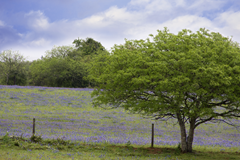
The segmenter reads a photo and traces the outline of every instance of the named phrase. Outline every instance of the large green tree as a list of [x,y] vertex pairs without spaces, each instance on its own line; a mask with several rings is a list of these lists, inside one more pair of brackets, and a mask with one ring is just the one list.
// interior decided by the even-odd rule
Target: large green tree
[[0,78],[1,84],[14,85],[25,85],[27,82],[27,72],[26,68],[27,64],[25,57],[18,52],[19,51],[6,50],[1,53],[0,54]]
[[124,45],[115,45],[110,55],[102,55],[96,58],[91,68],[89,77],[98,83],[98,87],[92,92],[94,106],[105,105],[115,107],[123,107],[127,110],[160,119],[166,119],[170,118],[177,119],[180,128],[182,152],[192,152],[192,147],[195,129],[200,125],[209,121],[213,122],[220,121],[230,123],[232,118],[240,117],[240,49],[239,44],[234,42],[218,33],[210,32],[205,29],[201,29],[195,33],[189,30],[184,29],[177,34],[172,34],[166,27],[163,31],[158,30],[158,34],[154,36],[150,35],[151,39],[126,41]]

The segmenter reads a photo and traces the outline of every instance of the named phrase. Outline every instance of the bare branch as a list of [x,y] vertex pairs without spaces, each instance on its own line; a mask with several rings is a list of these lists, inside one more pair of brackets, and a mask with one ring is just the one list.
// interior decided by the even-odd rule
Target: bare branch
[[195,128],[199,125],[208,121],[210,121],[215,117],[212,116],[206,119],[201,119],[201,118],[198,120],[196,120],[195,127],[193,128]]

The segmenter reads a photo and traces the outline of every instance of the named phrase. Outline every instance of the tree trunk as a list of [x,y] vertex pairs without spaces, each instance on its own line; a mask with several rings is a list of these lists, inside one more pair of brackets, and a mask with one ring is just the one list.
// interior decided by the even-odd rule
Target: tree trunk
[[188,152],[192,152],[193,150],[192,149],[192,145],[194,137],[195,124],[196,120],[191,118],[190,123],[189,133],[187,139]]
[[186,133],[186,129],[185,125],[184,120],[179,113],[178,115],[177,113],[177,116],[180,128],[181,134],[181,149],[183,153],[190,152],[194,151],[192,150],[192,146],[194,137],[195,124],[196,120],[195,118],[190,118],[190,125],[188,137]]
[[7,84],[8,86],[9,77],[8,73],[7,75],[6,85]]
[[181,149],[183,153],[189,152],[188,151],[188,146],[186,145],[188,145],[187,141],[186,132],[185,124],[180,114],[177,114],[177,116],[180,128],[181,134]]

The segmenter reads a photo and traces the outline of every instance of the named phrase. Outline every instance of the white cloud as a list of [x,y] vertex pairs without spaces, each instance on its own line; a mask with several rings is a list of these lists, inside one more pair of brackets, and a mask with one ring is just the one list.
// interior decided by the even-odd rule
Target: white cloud
[[240,42],[240,22],[237,20],[240,19],[240,12],[226,11],[228,12],[224,12],[220,14],[218,14],[220,15],[213,20],[213,21],[216,26],[218,26],[218,32],[228,37],[233,36],[233,40],[238,42],[239,44]]
[[48,29],[49,25],[48,18],[44,16],[43,12],[39,11],[30,11],[29,13],[25,14],[25,19],[26,17],[29,26],[36,30],[44,30]]
[[142,19],[146,17],[143,13],[139,12],[132,11],[128,11],[127,8],[119,8],[116,6],[112,6],[114,7],[111,7],[107,10],[103,12],[97,14],[90,17],[88,17],[82,20],[78,21],[79,24],[89,25],[89,27],[99,28],[106,27],[113,25],[117,25],[119,23],[131,25],[137,25]]
[[129,12],[128,13],[127,8],[119,8],[115,6],[112,7],[105,12],[104,11],[103,15],[108,21],[119,22],[131,23],[130,20],[135,20],[133,19],[138,17],[135,17],[134,13]]
[[[30,60],[38,58],[45,54],[45,50],[51,50],[55,44],[56,46],[67,45],[71,45],[74,39],[78,38],[83,39],[91,37],[100,42],[109,50],[115,44],[124,44],[124,38],[131,39],[146,39],[149,34],[156,34],[158,29],[161,30],[166,27],[173,33],[177,33],[183,29],[189,29],[196,32],[200,28],[206,28],[214,32],[219,32],[224,34],[224,36],[229,36],[233,35],[233,39],[240,42],[240,24],[238,20],[240,17],[240,12],[227,11],[220,14],[216,14],[214,19],[209,19],[201,15],[207,10],[216,10],[223,5],[223,1],[215,0],[211,1],[203,0],[190,1],[186,0],[132,0],[129,4],[122,8],[115,6],[113,6],[103,11],[83,19],[73,20],[64,20],[49,22],[47,15],[46,17],[42,11],[32,11],[26,14],[25,15],[26,22],[31,30],[26,33],[19,33],[22,39],[18,47],[24,53],[30,57]],[[0,26],[5,24],[0,20]]]
[[42,55],[43,56],[44,56],[46,51],[46,50],[50,50],[54,47],[52,46],[45,46],[44,48],[42,47],[38,47],[38,48],[30,46],[15,46],[10,49],[15,50],[19,50],[22,55],[25,55],[23,56],[27,58],[26,59],[30,61],[40,59]]
[[50,40],[46,40],[43,38],[39,38],[41,39],[31,41],[29,44],[31,45],[44,47],[45,46],[50,44],[52,42]]
[[90,25],[92,25],[98,23],[98,24],[101,23],[104,19],[104,17],[102,16],[96,15],[94,15],[90,17],[83,20],[84,22]]
[[169,28],[171,30],[176,33],[181,30],[184,29],[189,29],[193,31],[196,31],[200,29],[201,28],[213,29],[214,28],[213,24],[210,20],[206,18],[193,15],[186,15],[184,16],[180,16],[175,18],[175,19],[168,21],[165,22],[161,24],[161,26],[165,26]]
[[218,23],[224,24],[226,26],[231,26],[231,28],[235,29],[240,31],[240,20],[239,22],[240,16],[240,12],[239,12],[227,11],[229,12],[225,12],[219,15],[219,17],[218,17],[214,20]]
[[0,20],[0,26],[4,26],[4,22]]
[[132,0],[128,3],[131,5],[142,5],[140,6],[148,4],[150,1],[151,0]]
[[176,5],[177,6],[182,7],[186,6],[186,4],[185,0],[177,0],[175,1]]
[[144,24],[140,25],[142,26],[132,27],[125,31],[125,35],[127,35],[133,39],[145,39],[150,36],[148,35],[151,34],[156,34],[158,29],[161,30],[163,30],[165,26],[166,27],[170,30],[171,33],[175,33],[176,34],[183,29],[189,29],[193,31],[196,31],[200,29],[200,28],[204,28],[212,30],[215,29],[214,25],[211,21],[206,18],[192,15],[187,15],[183,16],[180,16],[162,23],[158,23]]
[[172,10],[173,8],[171,7],[173,7],[170,1],[168,0],[155,0],[153,1],[152,1],[148,4],[145,6],[145,9],[148,14],[151,14],[155,12],[164,11],[168,11],[168,12]]
[[224,0],[197,0],[187,8],[190,10],[194,10],[196,12],[201,12],[209,10],[213,10],[222,8],[222,6],[227,2]]

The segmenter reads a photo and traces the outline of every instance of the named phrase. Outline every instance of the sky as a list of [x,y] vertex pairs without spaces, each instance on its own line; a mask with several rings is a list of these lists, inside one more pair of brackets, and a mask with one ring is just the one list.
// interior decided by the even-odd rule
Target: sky
[[129,40],[144,39],[149,38],[149,34],[157,35],[157,30],[163,30],[166,26],[171,33],[176,34],[183,29],[189,29],[195,32],[201,28],[205,28],[212,32],[218,32],[227,37],[232,37],[232,40],[240,43],[240,0],[0,0],[0,53],[5,50],[10,50],[17,51],[30,61],[39,59],[46,54],[46,52],[57,46],[66,46],[73,45],[72,42],[77,38],[81,39],[92,38],[101,43],[108,51],[116,44],[124,44],[125,38]]

